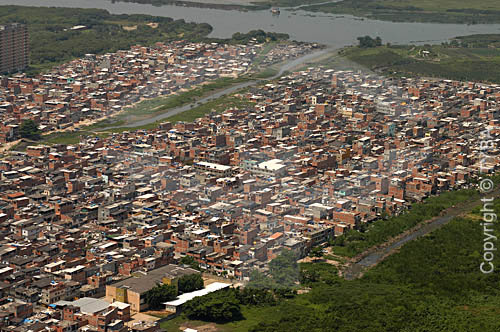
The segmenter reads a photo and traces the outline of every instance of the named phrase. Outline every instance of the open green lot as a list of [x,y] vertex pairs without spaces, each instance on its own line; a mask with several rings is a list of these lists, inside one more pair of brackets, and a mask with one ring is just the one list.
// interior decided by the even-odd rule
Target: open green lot
[[345,49],[341,53],[345,58],[367,69],[376,71],[382,74],[390,76],[404,76],[433,77],[460,80],[466,80],[496,83],[500,82],[500,35],[479,35],[475,36],[460,37],[448,44],[442,45],[433,45],[417,46],[411,45],[399,46],[384,46],[373,48],[365,48],[353,47]]
[[114,126],[123,126],[134,122],[138,120],[147,118],[164,113],[168,110],[186,105],[191,103],[195,103],[198,99],[209,95],[217,91],[249,80],[247,77],[242,77],[238,78],[221,78],[186,91],[179,92],[170,96],[144,100],[131,107],[126,108],[121,114],[101,121],[91,126],[86,129],[96,129]]
[[[237,95],[243,91],[215,99],[170,117],[146,125],[133,127],[128,127],[122,126],[136,115],[153,115],[168,111],[169,109],[184,105],[195,100],[189,99],[205,95],[217,87],[220,89],[224,84],[229,84],[230,80],[224,80],[221,82],[216,82],[210,87],[206,85],[199,89],[191,90],[169,98],[161,98],[144,101],[131,110],[131,112],[122,114],[119,118],[113,118],[112,121],[104,120],[93,125],[81,128],[75,131],[54,133],[47,135],[43,135],[40,141],[32,142],[21,142],[11,150],[24,150],[28,145],[39,144],[77,144],[80,140],[80,136],[97,136],[103,138],[109,136],[110,133],[118,133],[126,131],[145,130],[151,130],[156,128],[160,123],[168,121],[175,123],[181,121],[191,122],[198,118],[200,118],[211,112],[215,112],[220,113],[228,109],[233,108],[241,109],[247,107],[251,107],[255,104],[246,100]],[[116,126],[116,128],[108,129],[103,129],[109,126]],[[184,99],[184,94],[187,94]]]

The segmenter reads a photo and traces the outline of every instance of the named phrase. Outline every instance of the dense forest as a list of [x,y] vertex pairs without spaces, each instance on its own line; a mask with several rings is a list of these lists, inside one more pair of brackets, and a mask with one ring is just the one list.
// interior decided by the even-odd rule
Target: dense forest
[[[263,304],[255,304],[240,299],[237,294],[229,296],[234,316],[228,317],[218,317],[220,326],[237,331],[249,330],[255,332],[301,331],[305,332],[316,331],[361,331],[366,332],[395,331],[440,331],[499,331],[498,309],[500,305],[499,273],[482,274],[479,267],[483,259],[483,244],[485,239],[480,209],[476,208],[473,212],[462,218],[456,218],[448,224],[426,236],[409,243],[359,279],[347,281],[339,277],[335,267],[324,262],[300,264],[300,287],[311,290],[303,295],[274,296],[276,301],[264,293],[257,294],[267,299]],[[203,319],[203,315],[198,315],[200,308],[210,308],[200,299],[189,305],[190,318]],[[221,301],[223,296],[212,295],[207,301]],[[493,227],[495,236],[500,236],[500,228],[496,222]],[[492,263],[499,269],[500,260],[496,255]],[[496,200],[494,207],[495,212],[500,210],[500,200]],[[279,261],[285,262],[282,256]],[[282,267],[282,272],[288,268]]]

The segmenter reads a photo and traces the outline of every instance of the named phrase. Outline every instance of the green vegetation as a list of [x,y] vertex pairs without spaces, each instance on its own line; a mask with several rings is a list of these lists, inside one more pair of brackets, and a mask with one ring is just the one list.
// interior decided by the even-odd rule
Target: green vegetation
[[278,74],[279,70],[274,68],[275,67],[268,67],[263,70],[257,73],[252,75],[252,78],[259,79],[268,79]]
[[148,118],[152,116],[164,113],[172,109],[196,102],[199,99],[209,95],[215,91],[224,89],[232,85],[250,80],[244,76],[239,78],[220,78],[214,81],[201,85],[201,86],[166,97],[160,97],[152,99],[144,100],[131,107],[125,109],[123,113],[105,120],[99,122],[86,128],[90,130],[102,128],[123,126],[141,119]]
[[177,290],[175,286],[171,285],[162,284],[156,286],[145,293],[144,298],[150,309],[157,310],[155,309],[160,309],[164,308],[162,303],[173,300],[177,297]]
[[202,278],[200,273],[196,273],[196,274],[185,275],[178,280],[178,289],[179,293],[186,293],[191,292],[205,288],[204,287],[204,282]]
[[[182,318],[221,323],[236,322],[243,318],[242,305],[250,308],[255,307],[263,307],[274,306],[278,303],[279,295],[269,290],[250,287],[242,288],[227,288],[210,294],[206,296],[194,298],[184,305]],[[171,327],[172,323],[168,323],[161,325],[164,327]]]
[[[60,132],[42,136],[40,141],[36,144],[45,144],[49,145],[58,144],[79,144],[81,136],[90,136],[103,138],[107,137],[112,133],[118,133],[126,131],[145,130],[151,130],[156,129],[159,124],[166,121],[174,122],[184,121],[191,122],[198,118],[200,118],[211,112],[222,112],[231,108],[236,108],[240,109],[253,106],[254,103],[243,99],[236,95],[229,95],[212,100],[206,103],[162,120],[135,127],[118,127],[127,123],[128,121],[137,120],[140,114],[149,114],[149,116],[159,113],[159,109],[165,107],[175,105],[174,107],[182,106],[185,101],[179,94],[168,98],[160,98],[144,101],[135,106],[127,117],[117,116],[112,121],[104,120],[93,125],[81,128],[75,131]],[[23,143],[12,150],[22,150],[27,144]],[[116,127],[105,131],[97,131],[110,126],[116,126]],[[194,90],[186,92],[189,98]],[[208,85],[202,87],[207,91],[210,89]],[[200,92],[196,92],[192,94],[197,94]]]
[[252,30],[247,33],[241,33],[237,32],[233,34],[230,43],[239,44],[247,44],[251,40],[255,39],[259,43],[271,42],[275,42],[283,40],[287,40],[289,38],[289,34],[270,32],[266,32],[260,29],[256,30]]
[[154,6],[173,5],[191,7],[206,8],[228,10],[238,10],[243,11],[268,9],[270,6],[266,4],[255,3],[247,5],[243,4],[213,3],[201,2],[194,1],[176,0],[111,0],[114,2],[131,2],[145,4],[150,4]]
[[[500,23],[500,2],[496,0],[467,1],[459,0],[442,0],[438,1],[428,0],[344,0],[339,2],[326,3],[308,6],[300,9],[306,10],[340,14],[347,14],[381,20],[405,22],[418,22],[467,23],[471,24],[484,23]],[[302,4],[302,1],[296,0],[289,0],[298,4]]]
[[20,136],[27,139],[34,140],[39,140],[40,138],[41,132],[36,123],[32,120],[28,119],[29,120],[25,120],[21,123],[20,130]]
[[272,7],[293,7],[302,5],[320,3],[325,1],[323,0],[262,0],[248,1],[248,5],[233,3],[235,4],[219,3],[213,0],[213,3],[207,2],[200,2],[196,0],[120,0],[113,0],[111,1],[124,2],[130,2],[146,4],[150,4],[155,6],[170,5],[178,5],[192,7],[209,8],[227,10],[242,10],[240,11],[259,10],[269,9]]
[[[311,4],[313,4],[325,2],[324,0],[265,0],[261,2],[260,3],[266,3],[270,5],[270,6],[279,7],[293,7]],[[259,3],[260,2],[253,2],[255,3]]]
[[239,302],[231,290],[220,290],[222,291],[215,292],[202,297],[197,297],[187,302],[183,307],[184,314],[190,319],[197,319],[214,322],[225,322],[240,319],[241,317],[241,311]]
[[477,191],[469,189],[465,190],[452,191],[443,193],[438,196],[431,197],[420,203],[413,204],[409,210],[400,215],[389,218],[385,220],[377,220],[361,232],[356,230],[350,230],[344,235],[338,237],[332,242],[334,254],[352,257],[358,255],[372,246],[379,245],[413,227],[440,214],[445,209],[460,203],[467,202],[478,197]]
[[323,253],[322,250],[324,250],[320,247],[313,247],[310,252],[309,255],[311,257],[317,257],[315,258],[323,257]]
[[[299,331],[378,332],[382,331],[393,332],[441,332],[500,331],[500,323],[497,318],[500,302],[499,273],[482,274],[479,267],[483,259],[484,230],[481,222],[480,208],[475,208],[472,213],[463,218],[458,218],[430,234],[408,243],[397,252],[369,271],[360,279],[347,281],[337,276],[335,267],[325,263],[313,263],[301,264],[301,283],[311,289],[308,293],[287,299],[280,299],[276,304],[257,307],[240,303],[242,319],[215,326],[220,331],[241,331],[264,332]],[[187,321],[184,315],[161,325],[171,331],[175,331]],[[492,232],[496,237],[500,237],[500,224],[492,223]],[[500,266],[500,257],[496,255],[492,262],[496,267]],[[193,321],[190,326],[195,328],[207,322]],[[500,200],[495,200],[494,211],[500,211]]]
[[180,259],[179,264],[187,265],[192,268],[200,271],[201,269],[198,262],[191,256],[185,256]]
[[280,296],[291,297],[295,294],[294,289],[298,284],[300,273],[299,267],[297,261],[298,257],[294,252],[287,250],[283,250],[280,254],[269,263],[269,277],[256,270],[251,271],[249,287],[261,289],[268,289],[278,293]]
[[163,309],[163,303],[169,301],[176,299],[179,294],[184,293],[195,291],[204,288],[204,283],[201,274],[196,274],[186,275],[178,279],[177,288],[175,285],[159,284],[154,287],[145,293],[144,297],[146,302],[151,310]]
[[181,121],[191,122],[198,118],[200,118],[211,112],[215,112],[219,113],[232,108],[242,109],[254,105],[254,103],[243,99],[237,96],[233,95],[228,95],[207,102],[199,106],[193,108],[189,110],[167,118],[163,121],[169,121],[174,123]]
[[68,145],[75,144],[79,144],[81,136],[90,136],[102,138],[109,136],[109,133],[96,133],[89,131],[81,130],[83,131],[64,132],[60,132],[42,136],[40,141],[37,142],[40,144],[52,145],[55,144],[64,144]]
[[371,48],[375,47],[382,46],[382,40],[379,36],[374,39],[369,36],[365,36],[363,37],[358,37],[357,39],[359,42],[359,47],[362,48]]
[[372,48],[365,48],[353,47],[343,50],[340,54],[350,60],[371,70],[377,71],[384,75],[397,76],[435,77],[459,80],[469,80],[496,83],[500,82],[500,35],[481,35],[461,37],[442,45],[425,45],[419,46],[409,45],[403,46],[389,45]]

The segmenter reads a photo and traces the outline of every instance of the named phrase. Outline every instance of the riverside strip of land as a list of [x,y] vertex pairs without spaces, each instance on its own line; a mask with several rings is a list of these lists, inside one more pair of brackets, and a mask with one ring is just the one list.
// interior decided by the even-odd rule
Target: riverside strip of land
[[178,5],[194,7],[244,11],[253,10],[263,10],[275,7],[284,7],[309,11],[339,14],[347,14],[356,16],[389,21],[410,22],[467,23],[471,24],[488,23],[500,23],[500,3],[495,0],[467,1],[457,0],[444,0],[440,1],[424,0],[334,0],[330,1],[320,0],[272,0],[252,1],[238,0],[234,1],[206,0],[195,0],[191,1],[177,0],[118,0],[126,2],[149,3],[157,6],[166,5]]
[[[493,0],[470,1],[454,0],[442,0],[438,1],[426,0],[408,0],[404,1],[394,0],[343,0],[301,7],[302,10],[306,10],[339,14],[348,14],[370,18],[389,21],[408,22],[429,22],[452,23],[468,23],[472,24],[485,23],[496,23],[500,22],[500,2]],[[298,5],[301,1],[295,0]]]
[[[45,133],[42,139],[36,144],[73,144],[78,143],[81,136],[98,134],[102,138],[110,133],[141,129],[154,129],[160,122],[168,120],[172,122],[183,121],[191,121],[211,111],[221,112],[229,107],[239,108],[248,106],[249,102],[241,99],[238,95],[246,87],[257,84],[266,77],[271,79],[277,77],[287,70],[299,66],[303,63],[333,52],[328,49],[324,49],[318,45],[304,44],[296,45],[292,43],[271,43],[267,46],[259,46],[255,48],[258,52],[251,66],[247,66],[245,73],[238,77],[225,77],[212,81],[208,81],[198,86],[184,88],[166,96],[153,97],[178,88],[177,84],[168,89],[151,86],[146,93],[140,94],[147,97],[141,99],[137,97],[132,105],[123,107],[119,112],[109,115],[104,119],[98,116],[92,116],[87,119],[72,124],[68,123]],[[25,141],[12,148],[18,150],[35,142]]]
[[[348,280],[352,280],[356,278],[360,278],[367,270],[378,264],[392,254],[396,252],[404,245],[408,242],[428,234],[445,225],[454,219],[460,216],[465,216],[471,213],[473,209],[483,204],[480,197],[471,194],[471,199],[457,204],[444,210],[436,217],[426,220],[412,228],[397,235],[385,242],[377,245],[352,258],[344,267],[340,272],[341,276]],[[490,194],[487,196],[498,198],[500,193],[500,189]]]
[[369,48],[353,47],[343,49],[339,53],[344,59],[330,59],[330,65],[354,69],[361,69],[373,71],[385,76],[398,77],[426,77],[476,81],[488,83],[500,83],[500,34],[495,34],[458,37],[440,45],[387,45]]

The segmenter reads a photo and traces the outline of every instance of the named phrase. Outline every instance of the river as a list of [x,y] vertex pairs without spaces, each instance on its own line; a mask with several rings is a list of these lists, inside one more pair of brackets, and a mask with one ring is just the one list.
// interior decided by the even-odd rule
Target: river
[[[137,127],[142,126],[162,120],[175,115],[189,110],[193,108],[192,104],[187,104],[182,106],[170,109],[166,112],[159,114],[155,116],[118,126],[112,126],[100,129],[102,131],[122,127]],[[321,56],[326,53],[331,52],[334,48],[328,48],[326,49],[320,50],[304,55],[281,65],[277,74],[267,79],[274,79],[282,75],[286,71],[301,65],[313,59]],[[259,80],[253,80],[234,85],[216,92],[205,97],[201,98],[196,101],[196,104],[202,104],[237,91],[244,88],[255,85],[261,81]]]
[[[371,268],[399,249],[406,243],[428,234],[453,220],[455,218],[467,213],[477,206],[482,204],[479,198],[477,199],[473,199],[466,202],[460,203],[442,212],[442,215],[429,222],[424,224],[420,227],[416,227],[414,230],[410,230],[409,234],[405,235],[393,242],[387,242],[388,245],[377,248],[369,253],[358,261],[350,265],[343,273],[344,279],[351,280],[361,277],[366,270]],[[500,193],[500,189],[498,189],[488,195],[491,197],[499,198]]]
[[422,227],[388,246],[377,250],[369,254],[357,262],[351,265],[344,273],[344,278],[348,280],[352,280],[361,276],[365,269],[373,267],[387,256],[393,253],[406,243],[431,232],[451,221],[457,215],[453,214],[449,214],[438,218],[430,223],[423,226]]
[[262,29],[268,31],[287,33],[295,40],[321,43],[338,48],[355,43],[357,37],[366,35],[379,36],[386,42],[390,42],[394,44],[411,43],[438,43],[457,36],[481,33],[500,33],[500,24],[482,25],[424,23],[397,23],[366,19],[362,19],[347,15],[334,15],[281,8],[281,15],[275,16],[268,10],[243,12],[169,5],[157,7],[151,5],[121,2],[113,3],[109,0],[0,0],[0,5],[52,6],[58,7],[100,8],[116,14],[146,14],[169,17],[202,23],[209,23],[214,29],[210,36],[225,38],[229,37],[236,32],[247,32],[253,29]]

